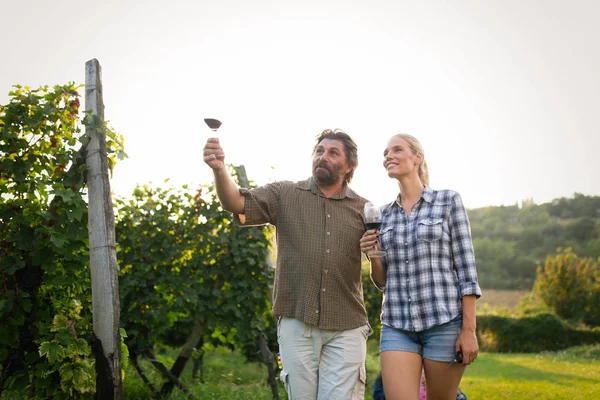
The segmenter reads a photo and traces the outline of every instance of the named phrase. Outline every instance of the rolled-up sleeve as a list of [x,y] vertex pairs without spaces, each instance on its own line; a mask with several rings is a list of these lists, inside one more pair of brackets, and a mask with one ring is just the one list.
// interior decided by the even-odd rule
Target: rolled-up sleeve
[[454,261],[454,265],[457,271],[461,297],[468,295],[476,295],[478,299],[481,295],[481,290],[479,286],[469,220],[461,198],[460,194],[456,193],[453,199],[453,204],[450,213],[450,219],[449,224],[452,247],[452,253]]
[[280,182],[275,182],[253,189],[240,188],[240,192],[245,199],[244,214],[234,214],[235,221],[238,225],[245,226],[254,226],[269,223],[273,225],[277,225],[277,212],[281,188]]

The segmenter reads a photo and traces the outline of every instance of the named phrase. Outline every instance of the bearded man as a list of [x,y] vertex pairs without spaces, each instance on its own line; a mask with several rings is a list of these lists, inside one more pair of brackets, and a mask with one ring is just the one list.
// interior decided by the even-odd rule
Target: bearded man
[[204,162],[213,169],[215,187],[223,208],[233,213],[237,223],[242,226],[255,226],[269,223],[276,227],[277,259],[273,298],[273,312],[278,320],[278,337],[282,366],[281,377],[290,399],[364,399],[366,379],[365,361],[366,355],[366,341],[371,332],[364,304],[361,274],[361,260],[360,239],[365,231],[363,208],[367,200],[356,194],[348,185],[358,164],[357,146],[350,136],[342,130],[326,129],[318,136],[312,155],[312,177],[299,182],[279,181],[254,189],[239,188],[225,167],[223,150],[217,138],[209,138],[204,148]]

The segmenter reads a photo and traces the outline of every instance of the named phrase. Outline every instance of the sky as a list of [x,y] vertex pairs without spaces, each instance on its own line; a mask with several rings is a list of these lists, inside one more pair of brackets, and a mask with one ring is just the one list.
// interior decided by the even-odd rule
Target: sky
[[94,58],[101,62],[106,120],[124,137],[128,157],[113,170],[112,190],[116,196],[128,197],[137,184],[172,185],[199,185],[212,181],[211,169],[202,162],[202,148],[211,132],[202,119],[217,118],[224,122],[218,133],[229,163],[246,165],[248,177],[259,185],[276,180],[303,180],[311,174],[311,154],[316,136],[325,128],[344,128],[359,146],[359,163],[351,187],[364,197],[381,204],[393,200],[398,192],[397,181],[388,177],[381,164],[388,139],[396,133],[410,133],[423,144],[433,189],[457,189],[468,208],[514,204],[531,198],[538,204],[574,194],[600,195],[600,157],[596,156],[600,145],[600,2],[593,0],[414,1],[392,0],[304,0],[292,1],[198,0],[16,1],[0,0],[0,104],[6,104],[13,84],[32,86],[85,82],[85,62]]

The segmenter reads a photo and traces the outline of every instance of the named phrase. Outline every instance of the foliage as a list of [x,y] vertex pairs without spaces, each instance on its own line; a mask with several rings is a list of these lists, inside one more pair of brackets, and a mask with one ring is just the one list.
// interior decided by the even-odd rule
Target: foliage
[[536,314],[543,313],[551,313],[552,311],[549,307],[534,294],[530,292],[530,293],[522,297],[519,302],[515,308],[517,315],[523,316]]
[[582,320],[587,323],[595,326],[600,325],[600,268],[590,257],[580,258],[568,248],[553,257],[548,256],[543,267],[539,266],[537,273],[537,278],[532,292],[553,310],[558,316],[570,320],[578,321]]
[[600,342],[600,330],[590,330],[573,328],[554,314],[550,313],[541,313],[533,315],[529,315],[518,318],[498,315],[478,315],[477,320],[477,333],[480,346],[483,351],[502,352],[523,352],[523,353],[560,350],[573,346]]
[[364,300],[368,318],[373,331],[373,338],[379,339],[381,330],[381,319],[380,319],[382,308],[383,292],[381,291],[375,286],[370,277],[370,269],[368,261],[365,259],[362,268],[362,280]]
[[85,197],[86,166],[85,161],[87,137],[82,134],[82,124],[93,125],[95,129],[106,129],[109,159],[122,151],[122,139],[102,123],[86,117],[82,122],[79,118],[79,100],[78,87],[71,83],[50,89],[46,86],[35,90],[18,85],[10,94],[10,103],[0,107],[0,268],[2,283],[0,287],[0,360],[1,364],[0,391],[6,396],[45,398],[81,398],[93,396],[95,382],[91,349],[93,341],[87,223],[87,208]]
[[549,203],[537,205],[530,201],[523,202],[519,205],[481,208],[469,210],[469,214],[480,282],[483,289],[531,289],[536,278],[537,265],[545,259],[547,254],[554,254],[557,248],[571,247],[577,254],[595,259],[600,256],[600,196],[586,196],[576,192],[572,198],[558,198]]
[[202,329],[201,336],[204,342],[212,341],[242,349],[249,359],[257,356],[257,336],[268,333],[272,343],[276,343],[275,322],[270,310],[270,294],[274,271],[266,261],[270,230],[264,227],[239,227],[234,224],[231,214],[222,210],[212,188],[204,188],[194,193],[188,188],[155,188],[145,186],[136,188],[131,199],[118,201],[117,244],[121,270],[120,283],[122,323],[128,334],[126,341],[133,358],[151,349],[158,343],[181,345],[187,340],[195,324],[199,323]]

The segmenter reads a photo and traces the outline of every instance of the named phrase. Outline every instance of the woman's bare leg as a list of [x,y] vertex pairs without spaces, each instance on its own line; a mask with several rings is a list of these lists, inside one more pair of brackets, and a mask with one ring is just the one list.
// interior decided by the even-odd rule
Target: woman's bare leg
[[422,367],[422,359],[420,354],[401,351],[385,351],[380,353],[380,360],[382,371],[383,384],[386,400],[418,400]]
[[466,366],[458,364],[454,364],[448,368],[448,362],[441,362],[424,359],[424,366],[426,381],[426,394],[427,400],[456,400],[459,385]]

